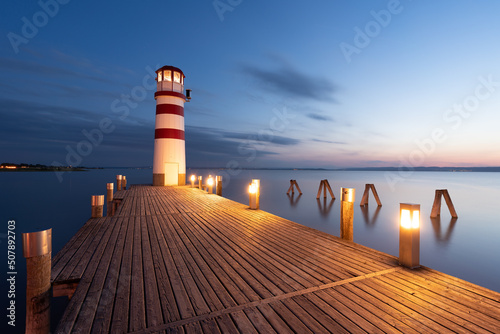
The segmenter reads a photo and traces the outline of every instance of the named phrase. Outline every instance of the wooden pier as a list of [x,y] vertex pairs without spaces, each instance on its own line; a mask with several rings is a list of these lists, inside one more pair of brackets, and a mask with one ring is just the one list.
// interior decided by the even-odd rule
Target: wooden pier
[[115,197],[123,199],[114,216],[90,219],[53,259],[52,282],[54,295],[73,295],[57,328],[58,333],[83,332],[142,333],[219,333],[289,333],[360,332],[445,333],[449,332],[500,333],[500,294],[487,289],[425,267],[411,270],[399,266],[397,258],[298,224],[262,211],[249,210],[247,206],[194,188],[176,187],[133,186],[128,190],[120,192]]

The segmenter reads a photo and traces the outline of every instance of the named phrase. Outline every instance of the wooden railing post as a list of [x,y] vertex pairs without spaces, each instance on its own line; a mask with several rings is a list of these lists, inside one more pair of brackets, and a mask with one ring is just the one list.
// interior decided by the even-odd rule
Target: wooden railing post
[[44,334],[50,332],[50,314],[51,262],[52,240],[52,228],[44,231],[29,233],[23,233],[23,254],[26,259],[27,278],[26,297],[26,333],[31,333]]

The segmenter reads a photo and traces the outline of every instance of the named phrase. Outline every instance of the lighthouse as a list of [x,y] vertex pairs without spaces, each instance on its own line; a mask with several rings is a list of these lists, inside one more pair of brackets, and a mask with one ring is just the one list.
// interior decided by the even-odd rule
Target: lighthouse
[[187,91],[188,96],[184,95],[184,80],[185,76],[179,68],[172,66],[164,66],[156,71],[157,77],[157,92],[155,93],[156,107],[155,132],[153,169],[153,186],[180,185],[185,185],[186,165],[185,153],[184,112],[184,104],[189,98],[189,91]]

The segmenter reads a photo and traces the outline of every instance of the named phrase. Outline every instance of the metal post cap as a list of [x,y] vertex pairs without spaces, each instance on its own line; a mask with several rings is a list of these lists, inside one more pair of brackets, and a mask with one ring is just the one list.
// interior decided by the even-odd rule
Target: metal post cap
[[23,257],[28,258],[44,255],[50,253],[52,250],[52,228],[46,230],[37,232],[25,233],[22,234],[23,244]]

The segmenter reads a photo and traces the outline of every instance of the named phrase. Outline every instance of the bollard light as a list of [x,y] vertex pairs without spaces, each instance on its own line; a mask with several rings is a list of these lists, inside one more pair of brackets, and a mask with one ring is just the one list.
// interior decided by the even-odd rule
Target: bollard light
[[353,188],[341,188],[341,201],[353,203],[355,200],[355,189]]
[[98,218],[103,217],[103,215],[104,195],[92,195],[91,198],[91,217],[94,218]]
[[116,175],[117,191],[121,191],[122,189],[122,180],[123,176],[121,175]]
[[196,179],[196,177],[194,174],[190,176],[191,187],[193,188],[194,187],[194,183]]
[[213,178],[210,174],[207,180],[208,193],[212,194],[213,192],[214,179]]
[[253,179],[251,183],[249,185],[249,203],[250,209],[257,210],[259,209],[260,186],[260,180],[256,179]]
[[202,189],[202,176],[198,176],[198,188],[201,189]]
[[403,266],[410,268],[416,268],[420,266],[419,262],[420,242],[420,204],[400,203],[400,224],[399,231],[400,229],[399,252],[399,263]]

